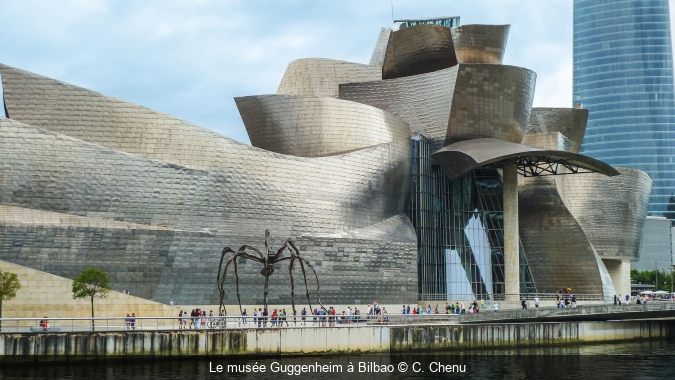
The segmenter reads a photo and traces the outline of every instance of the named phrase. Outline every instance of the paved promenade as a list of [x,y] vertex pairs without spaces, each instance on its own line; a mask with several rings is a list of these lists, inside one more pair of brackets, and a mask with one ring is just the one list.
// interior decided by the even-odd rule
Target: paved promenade
[[481,323],[479,324],[495,323],[543,322],[591,321],[626,320],[675,318],[675,302],[665,301],[652,301],[645,305],[626,305],[616,306],[612,304],[594,305],[584,305],[573,308],[562,309],[554,307],[543,307],[538,310],[531,308],[527,310],[513,309],[501,310],[497,313],[490,311],[473,314],[460,314],[458,320],[460,324]]

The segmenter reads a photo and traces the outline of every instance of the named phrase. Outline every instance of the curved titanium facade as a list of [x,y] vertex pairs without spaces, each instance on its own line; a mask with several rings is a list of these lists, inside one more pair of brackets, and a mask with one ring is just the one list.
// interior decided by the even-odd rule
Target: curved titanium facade
[[520,143],[528,121],[529,112],[533,99],[536,75],[529,70],[511,66],[475,64],[461,64],[450,68],[429,73],[402,78],[372,82],[344,84],[340,86],[340,98],[370,105],[391,112],[409,123],[413,133],[420,133],[429,138],[432,150],[437,150],[451,142],[475,138],[495,138]]
[[489,166],[501,166],[508,162],[514,162],[531,158],[535,161],[548,161],[554,164],[559,163],[564,163],[576,166],[580,168],[610,176],[620,174],[614,168],[600,161],[574,153],[549,149],[542,149],[495,139],[475,139],[460,142],[450,145],[436,152],[432,156],[444,169],[447,177],[453,179],[461,176],[477,168]]
[[293,61],[288,65],[277,91],[277,94],[338,98],[339,84],[353,82],[380,80],[382,76],[381,66],[374,66],[336,60],[317,58],[308,58]]
[[461,64],[457,77],[451,111],[444,145],[448,145],[458,141],[481,138],[495,138],[516,143],[520,143],[526,127],[533,101],[536,79],[536,75],[533,71],[519,67],[502,65],[468,64]]
[[362,103],[382,109],[395,115],[406,121],[414,134],[422,134],[429,138],[434,150],[442,147],[448,127],[448,122],[454,93],[454,89],[459,66],[455,66],[450,68],[420,75],[387,80],[344,84],[340,85],[340,99]]
[[[394,230],[361,239],[312,237],[364,228],[394,218],[411,226],[406,217],[401,218],[408,193],[410,166],[410,147],[408,139],[399,138],[344,154],[316,159],[281,155],[242,144],[169,116],[87,90],[4,66],[5,99],[11,115],[40,125],[55,132],[0,118],[0,157],[4,164],[0,170],[0,203],[52,212],[167,227],[174,231],[141,256],[152,255],[162,265],[148,266],[148,276],[136,276],[133,283],[123,273],[137,272],[143,261],[125,241],[112,238],[82,241],[83,251],[120,252],[115,258],[103,255],[86,262],[111,273],[114,287],[166,302],[173,297],[177,302],[215,304],[217,296],[213,281],[217,254],[226,245],[262,245],[264,228],[272,230],[274,246],[291,237],[301,249],[304,256],[314,263],[323,281],[329,282],[334,303],[353,303],[354,297],[366,299],[376,291],[381,299],[412,300],[416,291],[416,242]],[[85,265],[74,256],[56,266],[50,255],[31,260],[28,253],[42,250],[50,244],[51,226],[30,227],[46,239],[26,239],[30,234],[21,225],[7,225],[2,228],[0,244],[20,247],[1,253],[5,259],[70,277]],[[255,303],[261,296],[259,268],[247,263],[239,268],[245,297]],[[290,298],[287,274],[282,271],[270,279],[279,292],[271,297],[281,304]],[[121,236],[111,229],[104,229],[99,234]],[[60,132],[88,139],[91,143],[65,136]],[[67,244],[79,244],[75,240],[59,238]],[[405,123],[391,116],[402,129]],[[56,234],[73,234],[70,229]],[[382,116],[382,110],[371,110]]]
[[519,224],[520,238],[527,254],[528,263],[539,292],[556,292],[563,288],[572,288],[574,293],[604,294],[606,301],[614,292],[614,287],[607,271],[581,227],[562,201],[553,177],[536,177],[532,178],[523,178],[519,183]]
[[604,161],[611,165],[639,169],[649,174],[653,181],[649,210],[651,215],[661,215],[666,209],[670,195],[675,187],[675,132],[675,109],[670,18],[668,0],[574,0],[574,102],[583,104],[590,112],[586,134],[580,152]]
[[540,133],[559,132],[571,141],[573,144],[570,151],[578,154],[585,132],[589,111],[586,109],[562,108],[532,108],[526,133],[529,134]]
[[407,123],[394,115],[371,106],[332,98],[319,98],[282,95],[263,95],[234,98],[253,146],[282,154],[305,157],[317,157],[341,154],[380,144],[388,143],[395,140],[402,145],[408,144],[411,133]]
[[464,63],[502,64],[509,32],[510,25],[463,25],[451,29],[451,32],[458,63]]
[[[0,259],[73,278],[88,266],[109,272],[113,287],[167,303],[172,298],[180,304],[215,304],[219,298],[214,282],[222,247],[263,246],[265,229],[270,229],[273,249],[291,238],[320,274],[323,300],[331,304],[363,303],[373,298],[387,304],[413,303],[416,295],[471,301],[476,297],[513,297],[518,292],[552,291],[569,286],[579,293],[615,293],[611,276],[592,243],[596,240],[615,277],[624,280],[625,259],[617,264],[609,243],[595,236],[603,233],[595,218],[586,218],[575,182],[595,196],[621,186],[623,192],[602,205],[605,214],[613,215],[639,205],[647,190],[640,174],[613,182],[592,177],[565,183],[551,177],[522,180],[519,188],[514,167],[524,175],[568,174],[589,171],[615,176],[619,172],[603,162],[576,153],[584,128],[584,111],[537,109],[529,121],[536,75],[530,70],[500,64],[509,28],[501,26],[469,26],[453,30],[435,25],[422,25],[380,34],[371,66],[326,59],[307,59],[290,62],[276,95],[249,96],[235,99],[254,146],[245,145],[171,116],[49,78],[0,65],[8,118],[0,121]],[[244,303],[254,304],[262,302],[261,267],[250,261],[237,263]],[[270,304],[290,302],[290,277],[285,266],[270,278]],[[631,231],[624,246],[635,244],[641,210],[627,217],[610,220]],[[448,61],[458,52],[477,64]],[[571,213],[560,194],[570,194]],[[498,168],[508,164],[504,182]],[[405,77],[382,80],[383,71],[388,75]],[[234,302],[234,292],[228,292],[226,302]]]
[[426,24],[406,28],[392,33],[388,43],[382,71],[382,79],[392,79],[427,73],[444,69],[457,64],[452,36],[449,28],[437,25]]
[[593,173],[562,178],[557,181],[559,189],[566,206],[578,222],[597,251],[600,257],[604,259],[625,259],[637,262],[642,234],[642,229],[646,219],[649,196],[651,189],[651,180],[647,174],[638,170],[626,168],[615,168],[622,174],[614,177],[609,177]]

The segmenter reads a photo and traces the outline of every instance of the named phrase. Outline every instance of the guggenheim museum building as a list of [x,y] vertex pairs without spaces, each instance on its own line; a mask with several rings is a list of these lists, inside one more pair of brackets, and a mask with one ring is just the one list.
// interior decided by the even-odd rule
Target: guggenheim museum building
[[[290,62],[276,93],[234,98],[252,145],[238,142],[201,127],[141,106],[0,63],[5,118],[0,118],[0,259],[71,279],[90,267],[107,271],[114,289],[157,301],[207,305],[219,303],[216,279],[222,249],[246,244],[263,249],[267,228],[271,247],[277,248],[290,238],[319,274],[323,304],[408,303],[424,300],[516,299],[525,294],[555,292],[562,288],[607,299],[630,291],[630,261],[636,261],[651,188],[651,178],[639,170],[615,167],[579,153],[589,111],[575,108],[532,108],[536,77],[532,70],[503,64],[509,25],[459,25],[459,17],[398,21],[393,29],[382,29],[368,65],[316,57]],[[242,304],[262,304],[264,279],[259,263],[243,258],[237,260]],[[269,303],[290,303],[290,277],[286,261],[270,277]],[[233,276],[226,283],[226,303],[236,302]],[[297,292],[302,275],[294,271]],[[316,286],[314,278],[308,277],[311,294]]]

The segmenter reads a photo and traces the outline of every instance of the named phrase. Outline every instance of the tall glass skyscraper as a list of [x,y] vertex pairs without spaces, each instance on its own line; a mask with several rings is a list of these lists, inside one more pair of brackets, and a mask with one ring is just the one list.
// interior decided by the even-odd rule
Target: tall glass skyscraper
[[647,172],[653,181],[649,209],[650,215],[664,215],[671,193],[675,192],[675,109],[672,54],[668,0],[574,0],[574,82],[573,97],[575,105],[581,103],[590,111],[586,134],[581,147],[581,153],[604,161],[611,165],[639,169]]

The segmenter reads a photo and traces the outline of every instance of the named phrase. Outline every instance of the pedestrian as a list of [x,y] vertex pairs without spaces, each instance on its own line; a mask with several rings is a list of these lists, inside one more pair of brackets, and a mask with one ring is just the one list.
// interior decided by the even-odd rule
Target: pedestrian
[[491,300],[489,295],[487,298],[487,308],[490,309],[491,307]]
[[485,300],[483,297],[480,302],[480,307],[481,309],[485,309]]
[[438,303],[435,308],[435,314],[439,314],[439,312]]
[[246,324],[247,322],[247,311],[245,308],[242,313],[242,320],[243,324]]
[[497,303],[495,303],[494,308],[495,313],[498,313],[499,311],[499,304]]
[[285,323],[288,328],[289,325],[287,319],[287,313],[285,309],[286,308],[282,309],[283,316],[282,317],[282,324]]
[[303,310],[301,312],[301,322],[303,326],[306,326],[306,315],[307,313],[306,308],[303,307]]
[[[182,309],[179,313],[178,320],[179,325],[179,329],[182,329],[182,320],[183,314]],[[129,317],[128,313],[127,316],[128,317]]]
[[534,300],[535,304],[535,309],[538,310],[539,308],[539,300],[538,296],[535,296]]
[[522,309],[523,310],[527,311],[527,301],[526,297],[523,297],[521,301]]
[[271,316],[271,326],[273,327],[277,326],[278,318],[278,316],[277,309],[273,309]]
[[429,303],[426,311],[426,312],[429,316],[431,313],[431,306]]
[[136,317],[135,313],[132,313],[131,320],[131,327],[134,331],[136,327]]

